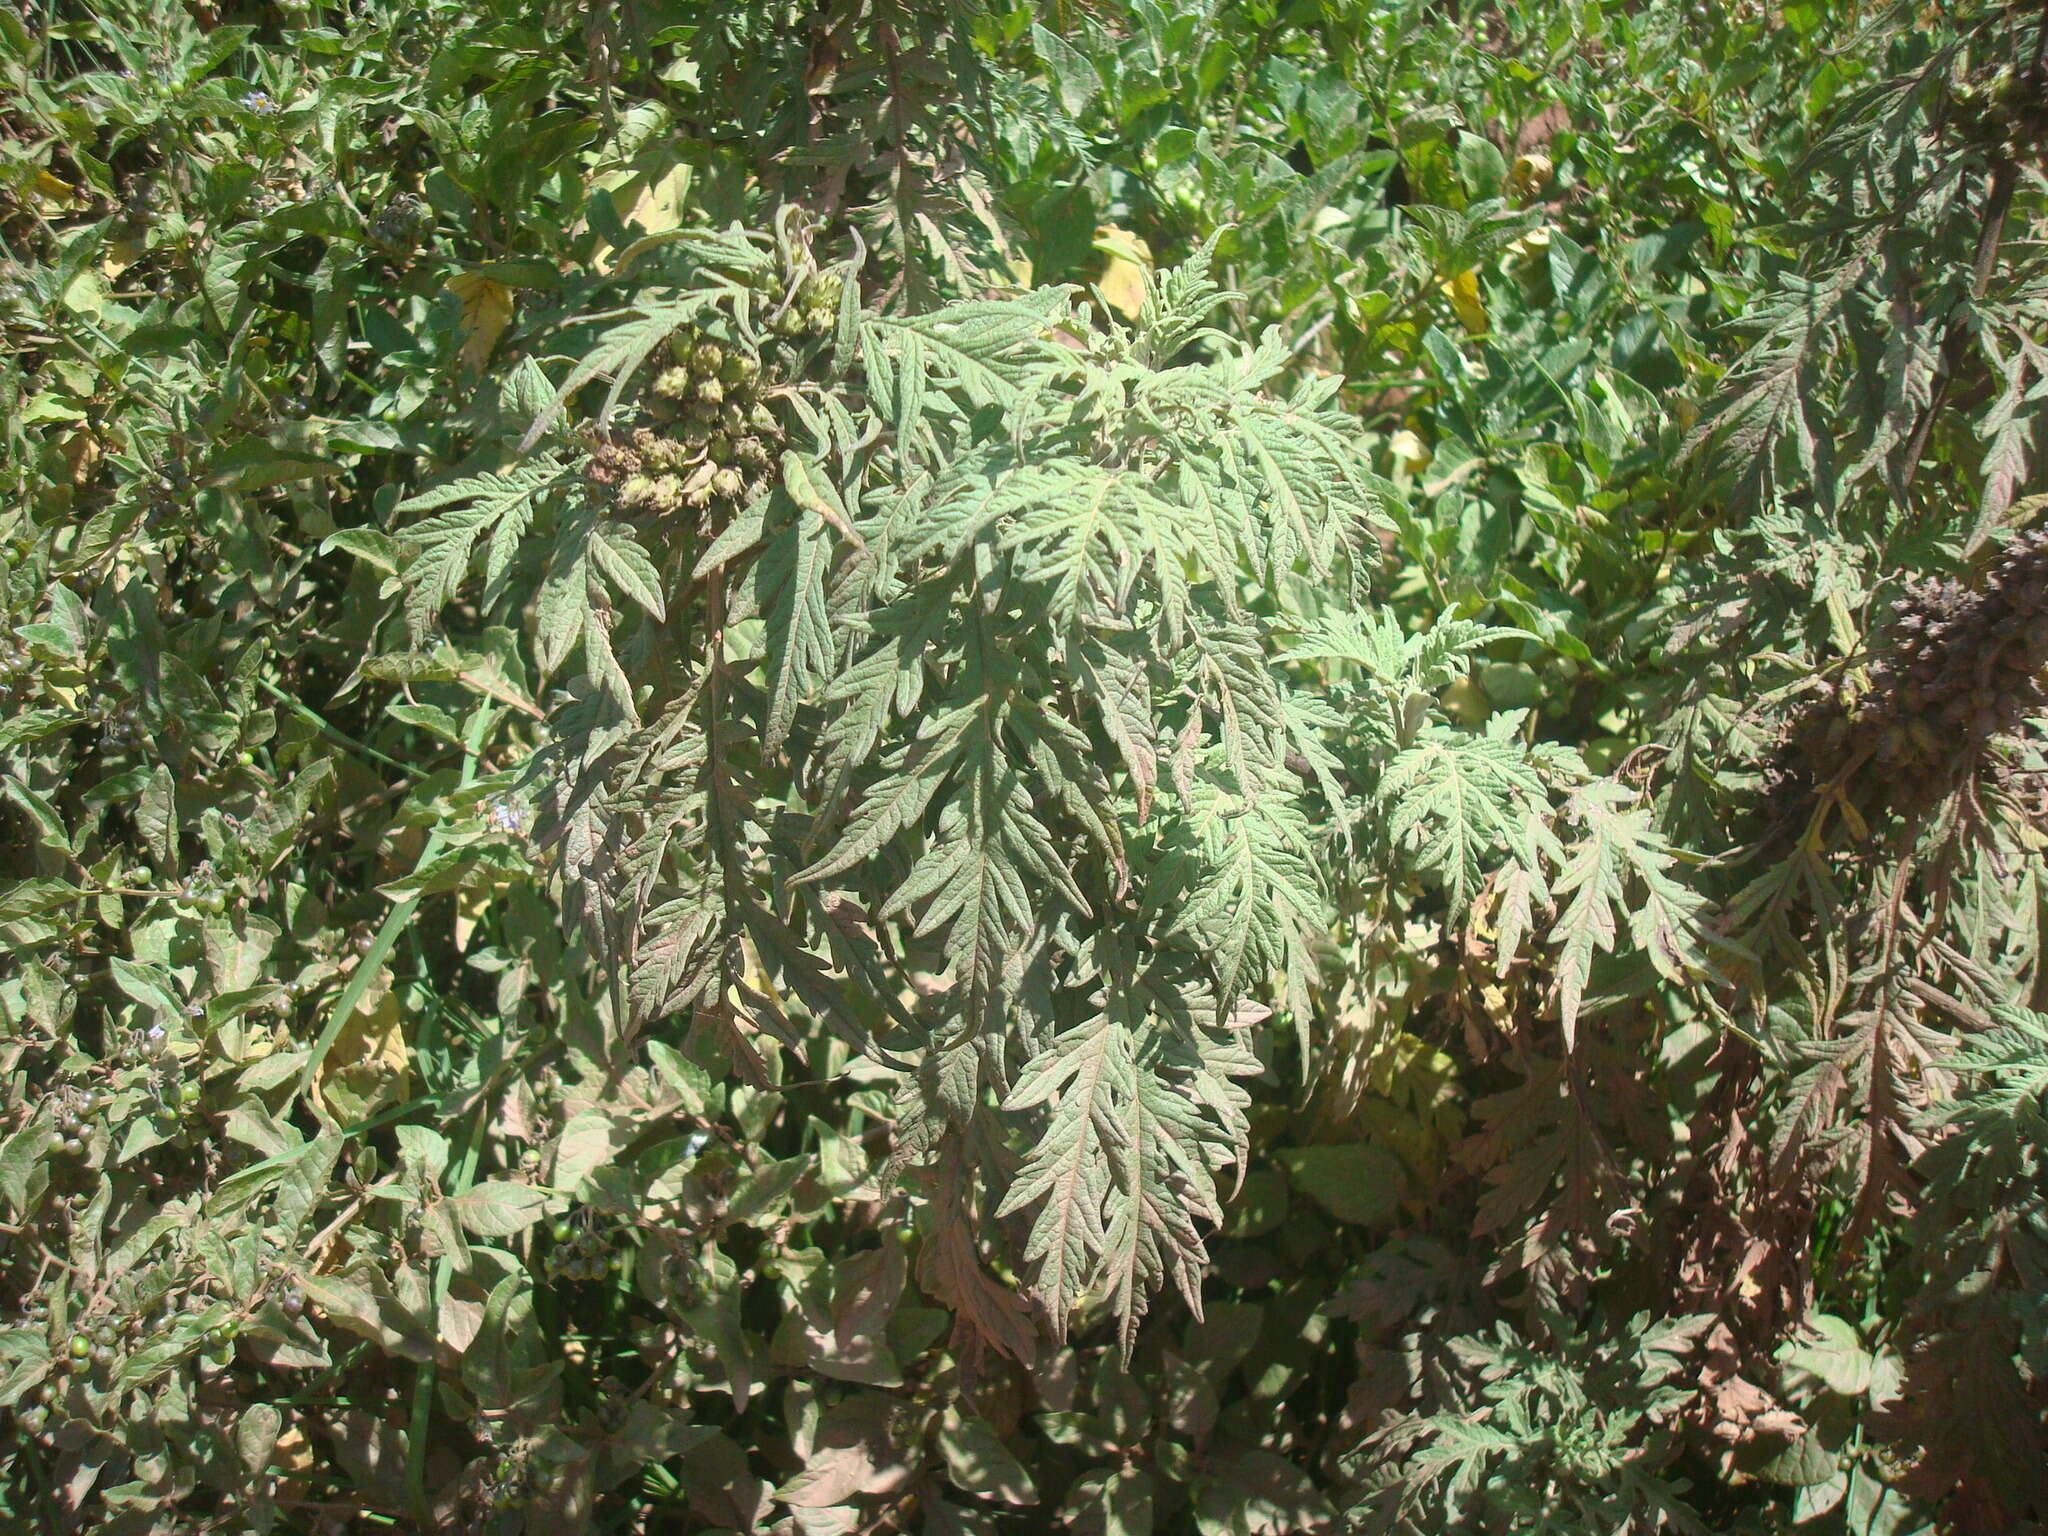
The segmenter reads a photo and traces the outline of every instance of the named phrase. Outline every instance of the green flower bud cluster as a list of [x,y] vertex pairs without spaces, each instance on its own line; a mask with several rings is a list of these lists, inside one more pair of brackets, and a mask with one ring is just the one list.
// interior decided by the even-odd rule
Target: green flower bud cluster
[[1952,96],[1957,124],[1969,141],[1993,153],[2018,157],[2030,155],[2036,147],[2048,143],[2048,71],[2031,64],[2020,69],[2009,62],[1981,77],[1966,80],[1956,86]]
[[624,512],[665,516],[721,505],[733,510],[760,493],[780,451],[783,431],[761,393],[773,383],[753,355],[694,330],[683,330],[670,340],[671,364],[656,375],[642,399],[643,425],[597,442],[586,464],[586,476]]
[[801,280],[789,302],[773,314],[769,328],[776,334],[783,337],[822,336],[834,329],[843,292],[843,279],[836,274],[813,273]]
[[1827,786],[1852,779],[1872,789],[1858,798],[1912,815],[1937,803],[1979,769],[1990,744],[2048,705],[2048,533],[2037,529],[2014,538],[1989,566],[1978,586],[1950,577],[1909,582],[1894,606],[1877,654],[1866,669],[1868,687],[1851,700],[1834,685],[1818,692],[1788,725],[1766,774],[1766,796],[1790,814]]

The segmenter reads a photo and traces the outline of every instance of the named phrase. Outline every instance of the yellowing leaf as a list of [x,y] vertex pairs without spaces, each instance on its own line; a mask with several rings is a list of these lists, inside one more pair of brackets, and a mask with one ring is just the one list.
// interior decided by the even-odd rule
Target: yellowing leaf
[[101,446],[96,436],[89,431],[81,430],[69,435],[62,443],[62,451],[70,470],[73,485],[83,486],[92,479],[102,456]]
[[591,258],[593,267],[603,273],[625,268],[649,244],[685,224],[693,171],[688,164],[676,164],[659,173],[639,173],[600,182],[624,225],[637,225],[643,235],[616,252],[609,244],[601,244]]
[[1401,429],[1393,434],[1389,441],[1389,448],[1397,462],[1410,473],[1417,473],[1432,461],[1433,453],[1416,432],[1409,429]]
[[44,213],[69,211],[82,201],[75,187],[45,169],[37,171],[28,188],[31,197]]
[[138,239],[110,238],[99,268],[110,283],[143,258],[147,251]]
[[505,285],[475,272],[463,272],[449,278],[448,287],[462,300],[462,326],[464,337],[461,354],[464,364],[474,372],[482,372],[499,338],[510,323],[514,307],[512,291]]
[[102,315],[108,299],[108,280],[95,268],[87,267],[81,269],[67,285],[62,296],[65,307],[77,313],[96,319]]
[[1480,290],[1476,270],[1468,269],[1443,282],[1442,288],[1458,317],[1468,333],[1474,335],[1484,334],[1489,329],[1489,320]]
[[1103,225],[1096,232],[1094,248],[1105,257],[1105,266],[1095,285],[1105,302],[1129,319],[1136,319],[1143,305],[1147,279],[1153,265],[1153,256],[1143,240],[1131,233],[1114,226]]
[[287,1424],[278,1436],[269,1461],[286,1474],[305,1472],[315,1466],[315,1459],[310,1445],[301,1429],[295,1424]]
[[1479,684],[1468,676],[1456,680],[1446,687],[1438,697],[1451,718],[1462,725],[1479,725],[1491,715],[1491,706]]
[[627,222],[636,224],[647,234],[659,234],[678,227],[683,223],[688,192],[691,184],[691,168],[686,164],[677,164],[645,184],[626,215]]
[[455,949],[464,954],[477,926],[487,914],[495,893],[495,886],[464,886],[456,892],[454,931]]
[[320,1110],[343,1125],[360,1122],[384,1106],[401,1101],[409,1078],[410,1052],[404,1036],[398,998],[392,993],[390,972],[383,968],[373,980],[361,1003],[343,1026],[322,1062],[311,1095]]
[[1520,155],[1514,162],[1508,177],[1508,188],[1513,197],[1519,200],[1525,200],[1539,194],[1548,184],[1554,171],[1550,158],[1540,154]]

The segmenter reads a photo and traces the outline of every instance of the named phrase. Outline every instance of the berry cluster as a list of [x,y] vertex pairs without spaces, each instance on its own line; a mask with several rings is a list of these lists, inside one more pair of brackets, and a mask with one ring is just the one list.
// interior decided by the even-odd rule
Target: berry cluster
[[[120,1378],[136,1352],[183,1332],[201,1370],[218,1372],[232,1365],[241,1319],[230,1312],[201,1330],[195,1321],[202,1315],[222,1309],[226,1288],[216,1279],[203,1276],[150,1297],[109,1298],[86,1317],[73,1312],[56,1328],[49,1298],[39,1289],[24,1300],[19,1316],[20,1327],[46,1333],[49,1374],[34,1388],[33,1401],[16,1409],[17,1427],[33,1438],[70,1421],[103,1426],[123,1414],[148,1412],[147,1391],[123,1392]],[[305,1305],[296,1288],[281,1280],[272,1297],[289,1317],[301,1316]]]
[[[124,1341],[132,1345],[144,1326],[141,1318],[132,1318],[119,1329],[109,1318],[87,1326],[74,1320],[47,1344],[51,1371],[35,1389],[33,1404],[17,1409],[17,1422],[22,1431],[33,1437],[42,1434],[52,1421],[70,1417],[66,1407],[74,1378],[107,1374],[115,1364]],[[32,1328],[49,1328],[51,1313],[47,1300],[37,1296],[23,1308],[23,1321]]]
[[551,1245],[546,1258],[547,1272],[552,1280],[587,1283],[597,1281],[624,1267],[631,1257],[628,1249],[615,1249],[605,1234],[600,1233],[586,1220],[558,1218],[550,1228]]
[[92,1089],[78,1090],[68,1084],[56,1092],[52,1127],[55,1139],[52,1149],[73,1157],[82,1156],[87,1150],[86,1138],[90,1131],[90,1119],[99,1107],[99,1095]]
[[399,194],[388,200],[369,223],[368,232],[372,240],[391,251],[409,253],[418,245],[430,227],[431,219],[425,204],[417,197],[410,194]]
[[2048,532],[2033,531],[2013,539],[1988,568],[1980,586],[1942,577],[1911,582],[1894,605],[1881,652],[1867,667],[1868,687],[1851,702],[1833,687],[1816,694],[1789,724],[1765,783],[1773,799],[1805,800],[1819,788],[1860,772],[1876,791],[1870,797],[1910,815],[1937,802],[1978,769],[1987,744],[2048,707]]
[[178,900],[184,905],[206,915],[219,915],[228,907],[228,888],[218,875],[210,861],[205,861],[193,869],[191,877],[183,881],[178,892]]
[[153,176],[138,174],[122,178],[118,184],[121,200],[121,232],[137,239],[145,233],[149,225],[168,210],[172,200],[168,188]]
[[19,264],[11,260],[0,259],[0,326],[17,327],[26,330],[32,328],[41,303],[35,287]]
[[0,704],[19,707],[25,705],[39,687],[38,666],[35,658],[27,646],[19,640],[10,637],[0,641]]
[[153,510],[168,511],[182,507],[190,498],[193,487],[193,476],[190,468],[183,456],[173,454],[146,475],[143,481],[144,490]]
[[[534,1455],[532,1445],[523,1439],[494,1450],[493,1455],[471,1465],[470,1494],[473,1504],[489,1515],[499,1515],[527,1508],[548,1492],[552,1482],[548,1468]],[[490,1444],[494,1438],[487,1429],[482,1438]]]
[[297,185],[295,181],[281,181],[273,179],[257,183],[248,192],[247,210],[252,217],[265,217],[296,201]]
[[106,706],[99,741],[101,752],[109,754],[125,753],[147,743],[150,733],[142,717],[137,701],[131,697]]

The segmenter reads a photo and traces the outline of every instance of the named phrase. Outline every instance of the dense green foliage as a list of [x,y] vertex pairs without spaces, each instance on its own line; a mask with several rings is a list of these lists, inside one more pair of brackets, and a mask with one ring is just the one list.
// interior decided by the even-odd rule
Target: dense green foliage
[[1317,2],[835,3],[105,3],[0,9],[5,481],[0,540],[0,1525],[26,1531],[1101,1532],[2009,1533],[2048,1523],[2048,495],[2048,13],[2034,5]]

